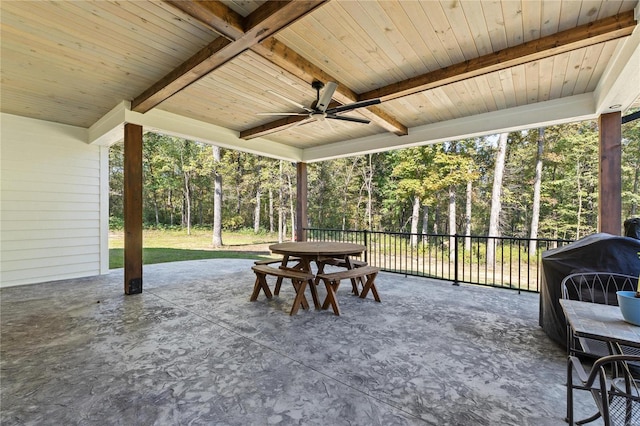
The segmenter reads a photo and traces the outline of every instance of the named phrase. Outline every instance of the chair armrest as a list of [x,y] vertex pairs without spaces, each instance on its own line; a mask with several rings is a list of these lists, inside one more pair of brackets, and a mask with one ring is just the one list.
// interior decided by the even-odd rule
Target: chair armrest
[[589,376],[582,365],[581,361],[577,357],[573,356],[569,356],[568,363],[568,367],[570,370],[573,366],[573,368],[576,372],[578,376],[578,379],[583,383],[587,382],[589,378]]
[[604,372],[607,365],[617,363],[640,362],[640,356],[624,354],[622,355],[611,355],[598,358],[594,363],[589,374],[587,374],[578,358],[574,356],[570,356],[568,360],[568,368],[573,368],[576,372],[580,381],[586,386],[591,386],[598,376],[600,372]]

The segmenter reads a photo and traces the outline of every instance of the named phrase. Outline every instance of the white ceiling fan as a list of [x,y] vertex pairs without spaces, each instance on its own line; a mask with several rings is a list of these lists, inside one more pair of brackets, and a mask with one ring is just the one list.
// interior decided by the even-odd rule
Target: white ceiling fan
[[[331,108],[328,107],[338,85],[334,82],[328,82],[325,84],[317,80],[312,82],[312,86],[316,91],[316,99],[309,108],[301,104],[273,91],[268,90],[268,92],[299,108],[305,112],[259,113],[256,115],[271,116],[305,116],[308,117],[295,123],[287,128],[291,128],[315,121],[325,122],[328,127],[330,126],[326,119],[340,120],[365,124],[369,124],[370,120],[361,118],[341,115],[340,114],[349,111],[381,103],[379,99],[374,99],[356,102]],[[319,92],[324,88],[322,94]]]

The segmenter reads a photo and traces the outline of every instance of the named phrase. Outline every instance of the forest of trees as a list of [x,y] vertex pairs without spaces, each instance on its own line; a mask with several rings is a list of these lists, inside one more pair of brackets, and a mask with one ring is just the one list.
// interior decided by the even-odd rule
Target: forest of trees
[[[362,229],[429,233],[575,239],[596,232],[598,207],[598,128],[594,120],[539,129],[469,139],[308,164],[309,228]],[[183,227],[188,234],[192,226],[212,228],[216,213],[223,230],[251,229],[255,232],[278,232],[281,239],[288,239],[294,230],[296,174],[295,164],[158,134],[148,133],[144,136],[144,222],[147,227]],[[640,145],[640,120],[623,125],[622,184],[623,219],[639,215]],[[110,149],[110,215],[112,228],[122,226],[123,148],[119,143]],[[222,203],[214,203],[216,190],[222,193]]]

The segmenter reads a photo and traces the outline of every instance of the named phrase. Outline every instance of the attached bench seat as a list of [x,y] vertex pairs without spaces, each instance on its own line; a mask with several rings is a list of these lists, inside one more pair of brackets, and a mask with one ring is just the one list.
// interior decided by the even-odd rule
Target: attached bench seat
[[[289,265],[289,262],[294,262],[297,268],[292,268],[288,266],[284,266],[283,263],[285,259],[284,258],[276,259],[271,259],[257,260],[253,263],[256,265],[266,265],[279,264],[279,269],[287,269],[285,268],[294,269],[300,269],[301,259],[297,257],[286,257],[286,265]],[[280,291],[283,278],[288,278],[286,277],[278,276],[273,294],[277,296]]]
[[256,275],[256,279],[250,301],[256,301],[261,289],[269,300],[273,297],[269,288],[265,277],[269,275],[281,278],[290,278],[296,292],[296,296],[294,300],[290,315],[296,314],[300,306],[307,310],[309,306],[304,293],[308,282],[311,290],[312,296],[316,310],[319,306],[317,292],[314,283],[314,274],[291,268],[280,267],[282,268],[275,268],[262,264],[256,264],[252,268]]
[[336,295],[341,280],[346,279],[360,279],[366,277],[366,281],[359,297],[364,299],[370,290],[376,302],[381,302],[375,284],[375,279],[381,268],[367,265],[351,269],[329,273],[318,274],[316,278],[324,281],[327,292],[327,296],[321,309],[327,309],[331,305],[335,314],[340,316],[340,310],[337,302]]
[[[317,263],[319,268],[318,273],[323,275],[324,271],[324,267],[328,265],[345,268],[350,268],[346,260],[341,258],[336,258],[326,257],[318,260]],[[358,282],[364,287],[364,280],[362,276],[358,278],[351,278],[352,288],[352,293],[357,296],[359,295]],[[356,259],[350,259],[349,263],[350,263],[353,268],[358,268],[369,265],[368,263],[362,260]],[[320,279],[316,277],[316,285],[319,283]]]
[[[347,267],[347,263],[345,259],[338,258],[334,258],[326,257],[328,258],[323,258],[317,261],[325,265],[328,265],[340,267]],[[364,261],[356,259],[349,259],[353,267],[356,268],[369,265]]]

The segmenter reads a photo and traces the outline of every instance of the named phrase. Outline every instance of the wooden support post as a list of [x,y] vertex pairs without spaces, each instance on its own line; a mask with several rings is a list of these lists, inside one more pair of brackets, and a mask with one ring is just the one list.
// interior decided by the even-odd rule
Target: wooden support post
[[622,222],[622,209],[621,192],[622,188],[621,177],[621,112],[602,114],[599,118],[599,196],[598,231],[621,236]]
[[303,228],[307,226],[308,219],[307,214],[307,197],[308,193],[307,182],[307,164],[299,161],[296,165],[297,173],[297,185],[296,189],[297,193],[296,202],[296,241],[306,241],[306,232]]
[[126,295],[142,293],[142,254],[143,250],[142,239],[142,175],[142,126],[126,123],[124,133],[124,198],[123,202],[125,231],[124,242],[124,291]]

